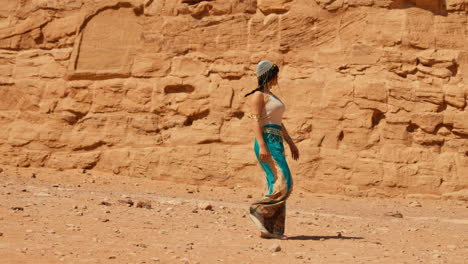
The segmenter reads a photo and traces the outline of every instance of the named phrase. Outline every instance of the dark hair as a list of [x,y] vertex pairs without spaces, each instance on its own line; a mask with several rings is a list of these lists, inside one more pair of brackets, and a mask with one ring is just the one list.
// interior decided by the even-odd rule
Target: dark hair
[[256,92],[257,91],[263,91],[265,87],[268,83],[270,81],[278,74],[279,70],[278,66],[274,64],[273,65],[267,72],[262,75],[258,77],[258,87],[245,95],[245,97],[246,97]]

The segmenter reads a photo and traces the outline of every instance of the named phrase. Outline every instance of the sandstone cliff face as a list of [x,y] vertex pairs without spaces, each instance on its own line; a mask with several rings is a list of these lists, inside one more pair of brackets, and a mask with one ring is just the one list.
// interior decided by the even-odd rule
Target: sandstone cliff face
[[290,163],[297,185],[312,191],[332,192],[359,195],[433,194],[454,197],[466,195],[468,184],[468,111],[466,107],[468,91],[468,0],[190,0],[92,0],[88,1],[30,0],[0,0],[0,164],[46,167],[62,169],[81,168],[111,171],[116,174],[209,184],[261,184],[263,176],[252,153],[252,134],[243,95],[255,87],[254,67],[262,59],[272,60],[280,66],[279,94],[287,105],[285,122],[301,151],[301,161]]

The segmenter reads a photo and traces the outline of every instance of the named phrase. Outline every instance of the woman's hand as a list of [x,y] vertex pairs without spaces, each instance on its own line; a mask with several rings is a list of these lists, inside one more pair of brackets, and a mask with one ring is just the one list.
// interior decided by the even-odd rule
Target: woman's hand
[[299,151],[296,145],[293,142],[289,144],[290,149],[292,157],[294,160],[298,160],[299,158]]
[[261,162],[265,162],[269,159],[271,154],[270,154],[268,149],[267,146],[260,146],[260,150],[259,154]]

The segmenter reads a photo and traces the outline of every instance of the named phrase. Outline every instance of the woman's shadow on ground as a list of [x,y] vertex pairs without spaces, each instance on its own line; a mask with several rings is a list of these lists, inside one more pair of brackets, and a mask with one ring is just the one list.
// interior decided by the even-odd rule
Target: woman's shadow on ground
[[288,240],[327,240],[331,239],[346,240],[354,240],[365,239],[362,237],[350,237],[338,235],[336,236],[311,236],[299,235],[301,236],[296,236],[288,237]]

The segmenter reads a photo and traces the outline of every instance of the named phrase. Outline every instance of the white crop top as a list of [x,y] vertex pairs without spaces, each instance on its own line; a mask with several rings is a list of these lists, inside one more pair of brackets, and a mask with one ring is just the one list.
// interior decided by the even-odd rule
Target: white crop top
[[262,111],[261,117],[260,118],[260,122],[262,127],[268,124],[273,124],[280,125],[281,127],[283,114],[285,110],[285,106],[281,100],[272,94],[270,93],[264,93],[265,105]]

